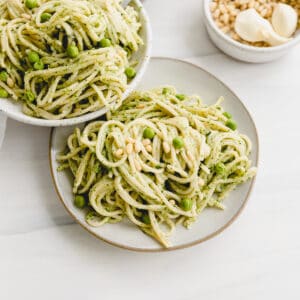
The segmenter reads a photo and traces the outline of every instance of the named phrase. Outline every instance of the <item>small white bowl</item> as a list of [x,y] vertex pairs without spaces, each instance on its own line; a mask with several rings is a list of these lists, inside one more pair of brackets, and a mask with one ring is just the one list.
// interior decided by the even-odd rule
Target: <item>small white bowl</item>
[[211,39],[215,44],[218,48],[228,55],[239,60],[254,63],[260,63],[269,62],[279,58],[285,54],[293,47],[300,42],[300,30],[297,31],[295,37],[291,41],[281,45],[272,47],[256,47],[243,44],[234,40],[226,34],[223,33],[218,27],[214,21],[210,10],[210,6],[211,0],[204,0],[204,19],[207,30],[209,35]]
[[[53,127],[76,125],[77,124],[89,121],[107,113],[107,110],[104,106],[102,109],[77,117],[68,119],[56,120],[49,120],[41,119],[33,117],[26,115],[22,112],[22,105],[20,102],[16,102],[9,99],[0,99],[0,112],[3,111],[7,116],[20,122],[38,126]],[[137,7],[140,14],[141,24],[142,24],[141,31],[141,36],[144,42],[144,46],[139,49],[132,57],[132,61],[137,61],[138,63],[136,68],[137,74],[135,78],[129,83],[128,87],[124,93],[122,98],[125,99],[136,87],[142,78],[145,72],[150,59],[152,44],[152,31],[149,19],[147,14],[140,1],[141,0],[132,0],[132,4]]]

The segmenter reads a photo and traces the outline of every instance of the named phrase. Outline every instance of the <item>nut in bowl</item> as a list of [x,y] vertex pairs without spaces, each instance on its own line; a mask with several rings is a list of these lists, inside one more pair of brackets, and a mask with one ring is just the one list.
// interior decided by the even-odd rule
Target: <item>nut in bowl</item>
[[239,0],[234,1],[204,0],[204,17],[206,28],[211,39],[218,48],[230,56],[239,60],[254,63],[262,63],[274,60],[285,54],[300,41],[300,2],[291,0],[280,1],[276,0],[267,0],[263,2],[256,0],[249,1]]

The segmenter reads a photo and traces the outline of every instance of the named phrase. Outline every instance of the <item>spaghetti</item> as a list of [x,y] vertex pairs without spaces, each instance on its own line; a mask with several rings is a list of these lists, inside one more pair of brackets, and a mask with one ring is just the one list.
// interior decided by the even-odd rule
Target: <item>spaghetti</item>
[[253,177],[257,169],[251,166],[249,155],[251,151],[251,143],[247,136],[239,133],[236,129],[236,124],[229,113],[223,111],[220,98],[215,105],[205,106],[197,95],[189,96],[178,94],[171,86],[144,92],[134,92],[126,99],[118,110],[108,113],[106,121],[97,121],[87,124],[82,131],[78,127],[68,138],[66,151],[57,157],[60,164],[59,170],[70,169],[74,177],[73,192],[82,203],[74,203],[87,210],[86,221],[92,226],[100,226],[106,223],[116,223],[126,217],[147,234],[153,237],[165,247],[169,247],[170,243],[169,238],[178,223],[188,227],[193,223],[206,206],[224,209],[222,201],[235,187]]

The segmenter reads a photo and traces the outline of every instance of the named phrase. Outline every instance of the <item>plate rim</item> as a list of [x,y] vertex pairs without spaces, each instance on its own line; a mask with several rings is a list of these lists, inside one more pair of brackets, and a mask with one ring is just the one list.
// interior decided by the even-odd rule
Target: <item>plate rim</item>
[[[202,238],[196,240],[191,242],[181,244],[176,246],[172,246],[168,248],[144,248],[134,247],[122,244],[103,237],[94,233],[87,224],[85,224],[79,220],[75,214],[71,211],[65,203],[61,194],[60,193],[55,179],[53,166],[52,161],[52,143],[54,131],[58,128],[59,129],[61,127],[51,128],[49,139],[48,154],[51,175],[55,190],[60,201],[63,205],[71,217],[83,228],[88,232],[99,240],[103,241],[113,246],[123,249],[138,252],[172,252],[170,251],[185,249],[200,244],[213,238],[219,235],[233,223],[241,214],[246,206],[253,191],[255,184],[257,175],[251,179],[249,189],[242,204],[234,215],[222,226],[218,229]],[[176,58],[163,56],[154,56],[150,58],[150,61],[154,59],[157,60],[161,59],[164,60],[168,60],[190,65],[195,68],[199,69],[204,72],[209,76],[215,79],[231,92],[236,98],[240,103],[250,119],[254,128],[254,133],[256,138],[257,144],[257,156],[253,164],[254,166],[258,167],[260,160],[260,145],[258,131],[255,123],[253,118],[251,114],[243,102],[233,90],[226,84],[216,76],[200,66],[196,64],[183,59]]]

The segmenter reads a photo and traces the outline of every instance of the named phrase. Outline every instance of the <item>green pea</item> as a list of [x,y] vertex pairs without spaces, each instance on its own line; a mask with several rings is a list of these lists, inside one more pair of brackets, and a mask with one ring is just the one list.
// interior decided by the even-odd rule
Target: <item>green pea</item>
[[224,164],[220,162],[215,165],[215,170],[216,174],[221,175],[225,173],[226,172],[226,168]]
[[150,218],[148,214],[149,213],[143,213],[142,218],[142,222],[148,225],[152,224],[151,223]]
[[84,208],[86,204],[86,201],[84,196],[80,195],[75,195],[74,200],[74,205],[78,208]]
[[237,125],[235,121],[231,119],[230,120],[229,118],[225,124],[227,127],[233,130],[236,130],[237,129]]
[[136,72],[134,68],[130,67],[129,67],[125,69],[125,73],[128,78],[134,78],[136,76]]
[[164,95],[168,94],[170,92],[169,88],[163,88],[162,93]]
[[48,21],[49,21],[52,16],[51,14],[47,13],[43,13],[41,16],[41,22],[44,23]]
[[8,73],[5,71],[1,71],[0,74],[0,80],[4,82],[6,82],[8,78]]
[[34,93],[30,91],[26,91],[25,94],[25,99],[29,102],[34,102],[35,98],[36,98]]
[[28,59],[30,63],[34,63],[39,62],[40,59],[39,54],[33,51],[30,51],[28,54]]
[[228,112],[224,112],[223,114],[226,118],[231,119],[232,117],[232,115]]
[[176,149],[180,149],[184,146],[184,142],[182,138],[178,137],[177,137],[173,139],[173,145]]
[[99,46],[103,48],[108,47],[110,47],[112,45],[111,40],[107,38],[104,38],[100,40],[99,45]]
[[153,139],[153,138],[155,135],[155,133],[153,129],[149,127],[148,127],[144,129],[143,133],[143,137],[147,139]]
[[30,9],[32,9],[38,6],[38,1],[36,0],[25,0],[25,6]]
[[176,97],[178,100],[183,101],[185,99],[185,95],[183,94],[177,94]]
[[72,45],[73,46],[69,46],[67,49],[67,55],[71,58],[76,58],[79,54],[79,50],[76,46]]
[[0,98],[7,98],[9,94],[8,93],[5,89],[1,88],[0,89]]
[[43,70],[44,68],[44,63],[41,61],[39,61],[33,64],[35,65],[33,66],[35,70]]
[[193,205],[193,201],[191,199],[187,198],[183,198],[180,203],[180,207],[185,211],[190,211],[192,209]]

